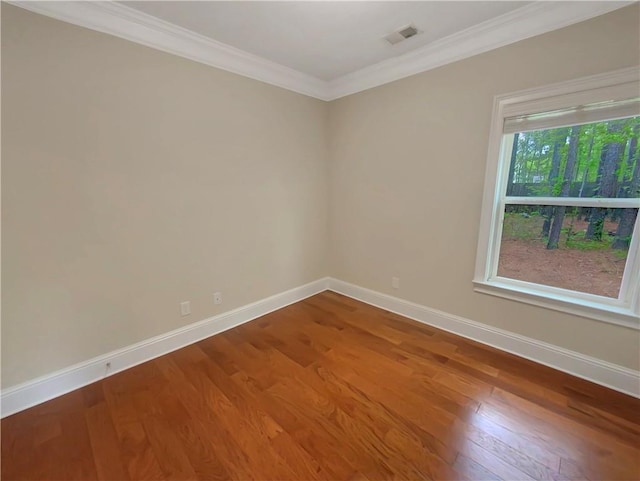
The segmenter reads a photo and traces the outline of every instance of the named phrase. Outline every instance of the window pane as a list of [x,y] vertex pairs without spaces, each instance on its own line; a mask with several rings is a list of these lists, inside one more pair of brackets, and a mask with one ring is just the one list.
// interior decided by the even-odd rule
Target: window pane
[[506,196],[598,197],[640,197],[640,174],[638,137],[640,133],[640,117],[627,118],[567,127],[532,131],[513,134],[513,147],[511,153],[509,173]]
[[633,229],[639,209],[612,209],[546,206],[509,205],[505,210],[498,266],[498,276],[614,298],[618,297]]

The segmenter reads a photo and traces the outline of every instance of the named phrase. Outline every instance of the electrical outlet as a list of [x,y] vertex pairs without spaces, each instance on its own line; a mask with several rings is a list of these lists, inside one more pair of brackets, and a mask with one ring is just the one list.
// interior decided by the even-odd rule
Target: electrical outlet
[[213,296],[214,300],[214,304],[222,304],[222,293],[220,292],[215,292]]
[[400,287],[400,279],[397,277],[392,277],[391,282],[392,287],[395,289],[399,289]]
[[191,314],[190,301],[185,301],[180,303],[180,308],[182,317],[183,316],[189,315]]

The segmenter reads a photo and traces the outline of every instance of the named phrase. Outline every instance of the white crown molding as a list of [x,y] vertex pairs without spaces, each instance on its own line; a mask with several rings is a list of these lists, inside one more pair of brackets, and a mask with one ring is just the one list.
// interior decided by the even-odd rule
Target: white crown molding
[[[329,278],[323,278],[230,311],[111,352],[9,388],[1,391],[1,418],[5,417],[90,384],[103,378],[117,373],[227,330],[324,291],[328,288]],[[111,367],[107,372],[107,362]]]
[[402,55],[364,68],[330,81],[328,97],[333,100],[445,65],[535,36],[549,32],[605,14],[635,2],[556,2],[538,1],[433,42],[425,46]]
[[336,292],[366,303],[472,340],[516,355],[621,392],[640,399],[640,372],[554,345],[434,309],[339,280],[334,278],[329,278],[329,289]]
[[327,87],[326,82],[311,76],[217,41],[118,3],[107,1],[19,1],[13,0],[6,3],[46,16],[125,39],[140,44],[273,85],[322,100],[330,100],[326,97]]
[[106,1],[33,1],[9,0],[10,4],[63,21],[112,35],[205,64],[322,100],[330,101],[435,68],[601,15],[633,3],[629,1],[621,2],[535,2],[439,40],[403,55],[372,65],[330,81],[325,81],[209,38],[118,3]]

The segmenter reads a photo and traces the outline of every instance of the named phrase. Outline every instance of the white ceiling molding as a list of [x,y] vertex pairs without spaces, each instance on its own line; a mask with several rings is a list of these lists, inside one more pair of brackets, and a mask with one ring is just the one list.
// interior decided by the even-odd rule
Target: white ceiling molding
[[536,2],[474,26],[397,57],[364,68],[330,81],[325,81],[217,41],[118,3],[103,1],[90,2],[8,1],[13,5],[60,20],[119,37],[163,51],[322,100],[329,101],[381,85],[548,32],[610,12],[634,2]]
[[479,54],[522,40],[568,26],[612,11],[632,3],[602,2],[535,2],[464,30],[397,57],[364,68],[336,79],[329,82],[329,98],[335,99],[378,86]]
[[44,15],[73,24],[112,35],[182,57],[306,95],[328,101],[326,94],[328,90],[324,81],[217,41],[118,3],[105,1],[9,1],[7,3]]

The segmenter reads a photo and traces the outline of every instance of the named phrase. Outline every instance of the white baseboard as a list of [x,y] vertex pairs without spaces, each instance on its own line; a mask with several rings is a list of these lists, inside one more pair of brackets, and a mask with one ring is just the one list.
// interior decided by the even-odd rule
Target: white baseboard
[[418,321],[499,349],[610,388],[636,397],[640,399],[640,372],[588,356],[540,341],[430,308],[332,278],[328,281],[330,290]]
[[[5,417],[87,385],[98,380],[155,358],[234,327],[321,292],[327,289],[444,330],[514,354],[630,395],[640,398],[640,372],[636,371],[546,343],[433,309],[332,278],[324,278],[233,310],[109,353],[4,390],[1,394],[1,417]],[[108,373],[105,366],[108,362],[112,364]]]
[[[87,385],[103,378],[160,356],[234,327],[321,292],[328,288],[329,278],[324,278],[227,312],[103,355],[1,391],[1,417],[5,417]],[[111,367],[107,373],[106,362],[111,362]]]

